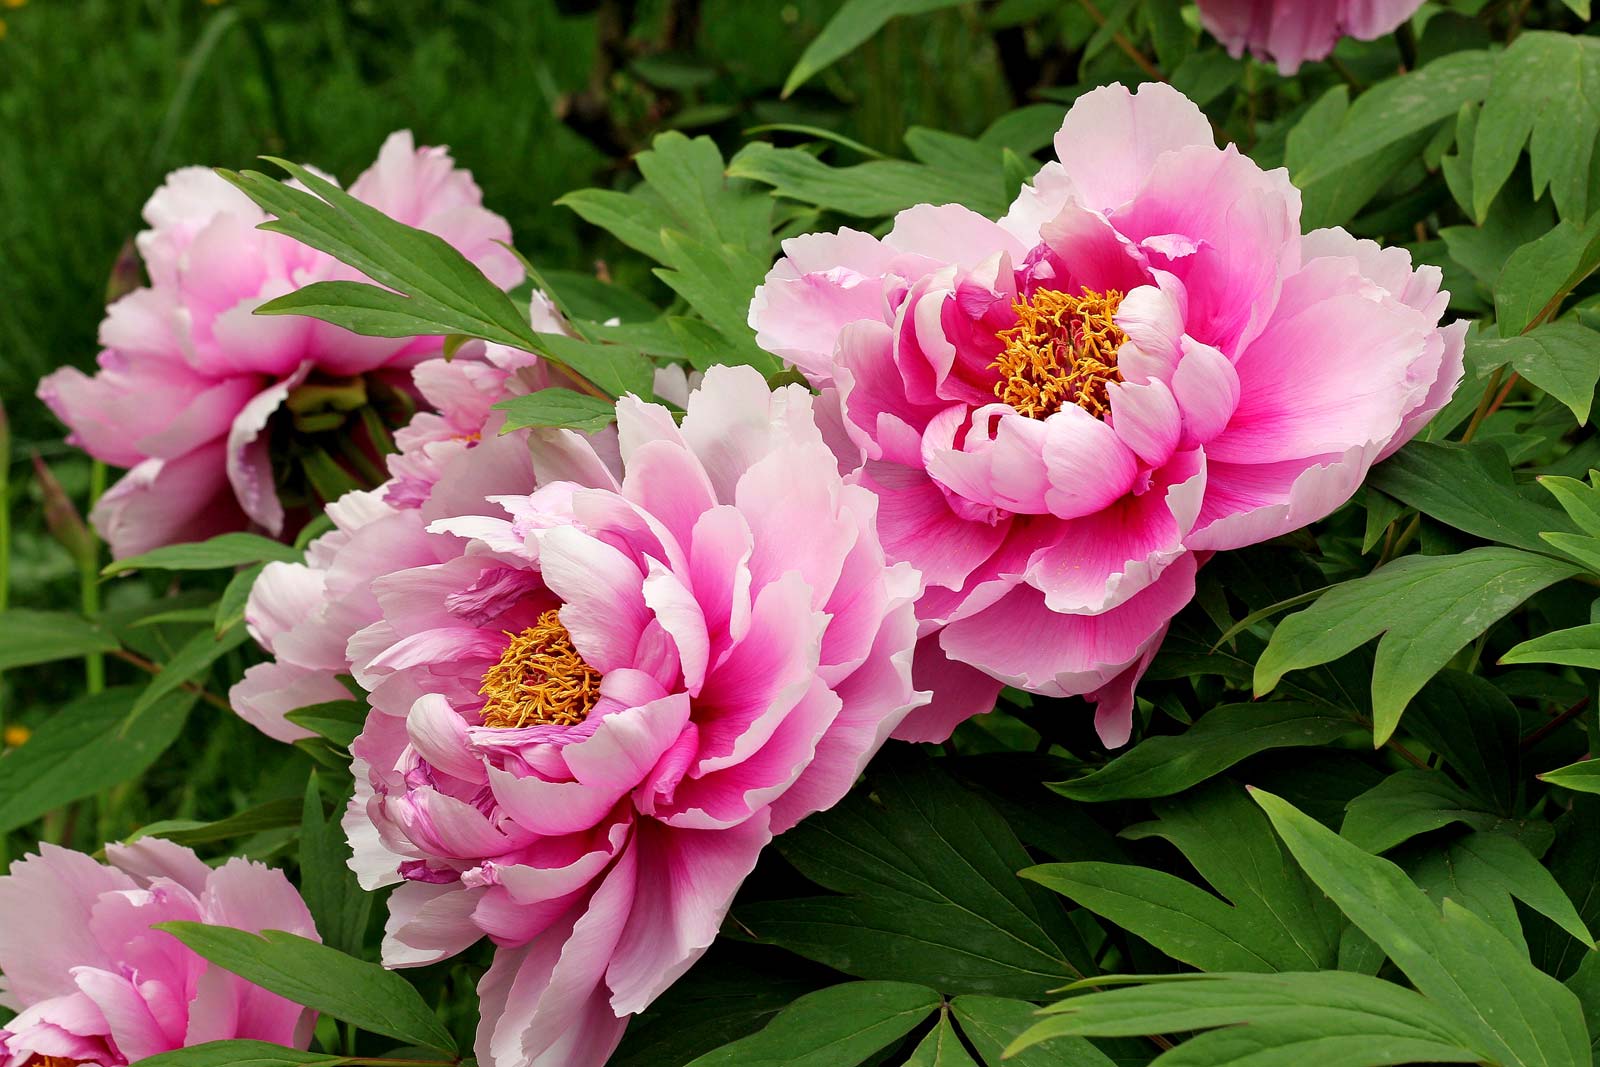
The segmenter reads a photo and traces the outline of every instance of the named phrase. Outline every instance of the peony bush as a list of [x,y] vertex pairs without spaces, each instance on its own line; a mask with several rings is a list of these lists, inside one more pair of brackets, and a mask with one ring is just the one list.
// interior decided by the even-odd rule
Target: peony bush
[[[614,163],[552,206],[473,177],[496,158],[392,134],[349,187],[312,163],[180,167],[151,195],[105,306],[95,374],[69,352],[35,386],[50,440],[0,424],[0,452],[30,456],[27,488],[0,496],[0,1067],[294,1065],[585,1067],[1144,1065],[1585,1067],[1598,1043],[1595,670],[1600,668],[1600,495],[1592,414],[1600,367],[1591,163],[1600,113],[1580,106],[1600,48],[1580,2],[1303,3],[1146,0],[1118,5],[824,5],[828,11],[543,12],[591,45],[593,68],[554,118]],[[900,157],[880,145],[889,67],[920,25],[912,72],[956,81],[984,121],[908,125]],[[755,37],[702,67],[727,21]],[[61,562],[61,581],[30,582],[31,552]],[[786,55],[787,75],[746,65],[763,46]]]

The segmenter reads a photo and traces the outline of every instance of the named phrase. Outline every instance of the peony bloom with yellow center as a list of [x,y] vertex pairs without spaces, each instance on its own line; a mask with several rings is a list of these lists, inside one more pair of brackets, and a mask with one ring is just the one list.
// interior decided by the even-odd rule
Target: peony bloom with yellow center
[[916,684],[934,692],[933,704],[909,717],[897,737],[940,741],[965,717],[991,709],[1003,684],[1054,697],[1085,696],[1096,705],[1096,726],[1107,745],[1130,736],[1135,687],[1174,615],[1191,597],[1202,554],[1268,539],[1322,517],[1348,499],[1373,463],[1406,442],[1449,398],[1461,376],[1464,324],[1440,328],[1447,300],[1438,270],[1335,229],[1301,234],[1299,194],[1282,170],[1264,171],[1232,147],[1217,149],[1207,118],[1175,89],[1147,83],[1136,94],[1117,84],[1092,91],[1075,102],[1055,140],[1057,153],[998,222],[952,204],[904,210],[884,239],[849,230],[792,238],[749,309],[759,344],[800,370],[838,411],[849,478],[880,496],[884,547],[924,573]]

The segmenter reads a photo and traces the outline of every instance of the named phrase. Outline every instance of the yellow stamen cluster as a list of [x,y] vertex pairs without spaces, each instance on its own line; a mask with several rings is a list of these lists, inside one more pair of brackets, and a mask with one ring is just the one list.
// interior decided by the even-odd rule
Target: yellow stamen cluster
[[569,633],[559,620],[558,608],[541,613],[536,624],[513,636],[499,662],[484,674],[479,694],[486,698],[481,714],[483,726],[513,728],[535,725],[572,726],[582,722],[598,700],[601,674],[587,664],[572,645]]
[[28,1061],[25,1067],[76,1067],[80,1064],[85,1064],[89,1062],[61,1057],[40,1055],[36,1055]]
[[1041,289],[1013,304],[1018,323],[995,334],[1006,347],[989,367],[1000,374],[993,391],[998,398],[1025,416],[1041,420],[1072,403],[1100,419],[1109,412],[1106,383],[1123,380],[1117,366],[1117,352],[1127,336],[1113,320],[1124,294],[1113,289],[1102,293],[1084,289],[1077,297],[1056,290]]

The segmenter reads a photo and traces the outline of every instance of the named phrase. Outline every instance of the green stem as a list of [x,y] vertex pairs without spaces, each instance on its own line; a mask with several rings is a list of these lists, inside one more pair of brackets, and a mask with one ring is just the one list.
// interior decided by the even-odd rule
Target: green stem
[[[98,541],[97,538],[79,562],[79,577],[81,608],[83,615],[91,621],[97,618],[101,608]],[[105,662],[103,654],[93,653],[85,657],[87,691],[92,694],[102,692],[105,687]],[[87,512],[91,512],[105,489],[108,469],[101,461],[95,461],[91,468],[89,495]]]
[[[10,483],[9,478],[10,458],[9,438],[3,412],[0,412],[0,459],[0,612],[8,607],[9,595],[11,550]],[[9,870],[9,856],[8,835],[0,832],[0,874]],[[3,680],[0,680],[0,751],[4,748],[4,734],[7,708],[4,698]]]

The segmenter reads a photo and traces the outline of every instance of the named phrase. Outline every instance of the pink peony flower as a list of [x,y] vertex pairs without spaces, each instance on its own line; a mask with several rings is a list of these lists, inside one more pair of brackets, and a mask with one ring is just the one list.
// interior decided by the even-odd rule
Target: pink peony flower
[[281,872],[238,858],[212,870],[188,849],[160,839],[146,837],[130,845],[107,844],[108,867],[85,855],[45,843],[0,880],[0,972],[4,979],[0,1002],[21,1012],[0,1028],[0,1067],[55,1067],[81,1063],[117,1067],[163,1052],[216,1040],[246,1038],[302,1049],[309,1046],[316,1014],[210,964],[169,934],[150,929],[154,923],[196,921],[254,931],[278,929],[316,940],[318,936],[304,903]]
[[487,935],[498,948],[484,981],[477,1055],[483,1064],[598,1067],[618,1043],[626,1022],[690,967],[713,939],[735,892],[770,838],[840,799],[907,710],[926,698],[910,685],[918,579],[909,565],[887,565],[874,529],[877,499],[844,481],[812,418],[812,396],[796,385],[772,393],[749,368],[714,368],[690,399],[680,428],[666,408],[629,398],[618,403],[620,464],[571,431],[544,431],[532,439],[539,490],[490,497],[496,518],[471,507],[427,526],[448,552],[425,559],[376,535],[366,548],[391,571],[369,584],[381,618],[350,639],[349,651],[373,709],[353,748],[358,791],[345,820],[363,886],[394,884],[383,959],[397,968],[435,962]]
[[1282,75],[1293,76],[1304,61],[1326,59],[1342,36],[1371,41],[1395,31],[1420,8],[1423,0],[1197,0],[1203,28],[1219,39],[1236,59],[1247,49],[1260,60],[1275,63]]
[[[149,228],[136,241],[151,281],[110,306],[101,328],[100,372],[92,378],[73,368],[61,368],[41,381],[38,394],[71,429],[69,440],[109,464],[130,469],[103,497],[91,518],[118,557],[251,525],[276,536],[286,531],[286,512],[273,469],[293,435],[297,449],[311,446],[307,434],[324,431],[330,449],[352,437],[344,416],[350,405],[374,404],[399,423],[410,410],[405,371],[441,346],[438,338],[365,338],[310,318],[254,316],[257,305],[314,281],[362,277],[332,258],[285,236],[255,229],[268,216],[212,170],[193,166],[173,172],[144,208]],[[479,189],[442,148],[414,148],[408,131],[388,138],[375,163],[351,186],[351,193],[400,220],[443,236],[505,288],[519,281],[523,272],[511,252],[495,242],[510,239],[505,221],[482,207]]]
[[1446,302],[1436,267],[1412,268],[1408,255],[1331,229],[1300,235],[1298,194],[1282,170],[1265,172],[1231,146],[1219,151],[1200,109],[1165,84],[1144,84],[1136,95],[1116,84],[1080,97],[1056,137],[1057,154],[998,223],[953,204],[904,210],[883,240],[851,230],[793,238],[753,300],[750,319],[762,346],[799,368],[837,411],[835,442],[854,481],[880,496],[880,535],[891,558],[911,561],[924,574],[916,682],[935,696],[896,736],[938,741],[965,717],[990,709],[1002,683],[1051,696],[1085,695],[1098,703],[1096,726],[1108,745],[1129,737],[1134,688],[1174,614],[1191,596],[1198,553],[1261,542],[1327,515],[1352,495],[1372,463],[1400,447],[1446,402],[1461,376],[1465,324],[1439,329]]

